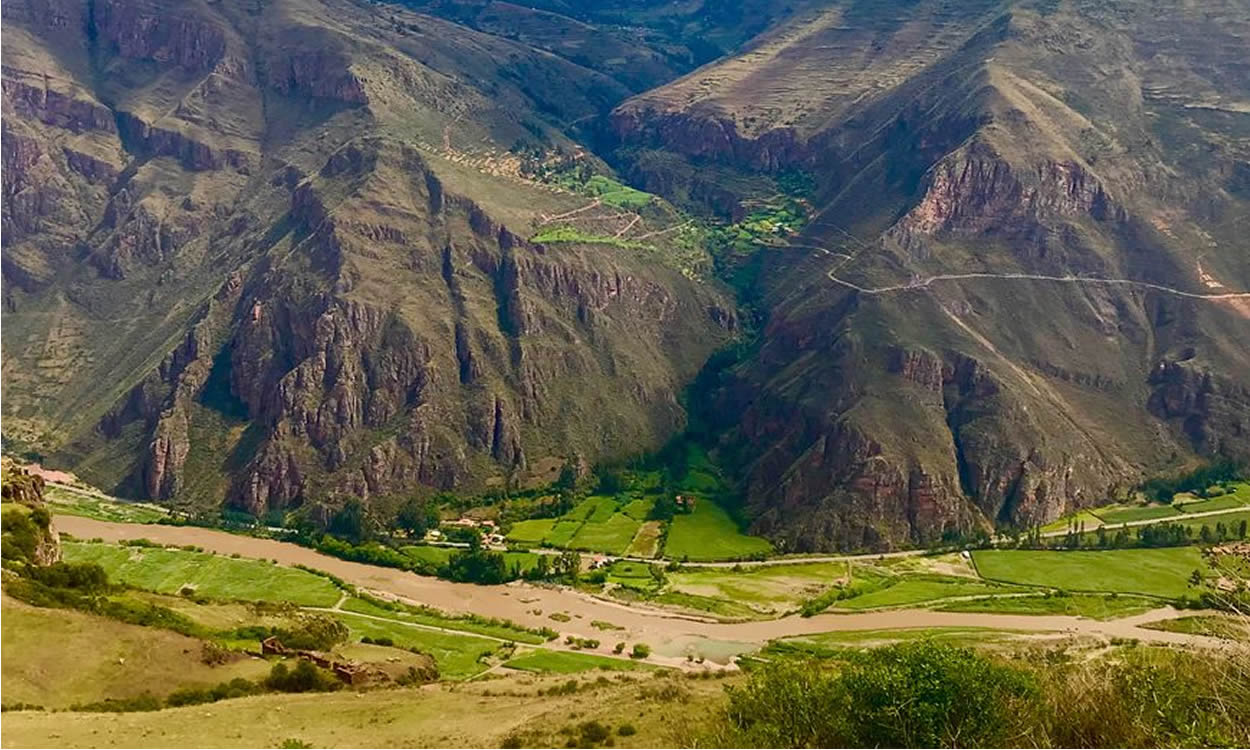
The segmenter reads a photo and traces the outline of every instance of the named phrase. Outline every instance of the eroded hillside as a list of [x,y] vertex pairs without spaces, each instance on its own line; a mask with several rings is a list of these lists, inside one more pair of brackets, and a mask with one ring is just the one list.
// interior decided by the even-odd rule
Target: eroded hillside
[[[806,169],[820,184],[804,234],[773,243],[760,278],[770,317],[759,353],[728,372],[714,401],[716,413],[742,415],[724,422],[726,450],[739,457],[757,530],[797,549],[891,546],[996,523],[1027,525],[1104,498],[1194,454],[1250,454],[1250,268],[1244,231],[1247,203],[1250,18],[1237,2],[1167,10],[1145,3],[932,2],[835,2],[759,38],[743,53],[628,101],[612,117],[636,179],[700,196],[700,177]],[[718,198],[718,209],[753,196],[749,190]]]
[[263,2],[30,1],[5,4],[5,326],[6,436],[36,445],[97,482],[138,496],[210,504],[224,500],[257,514],[335,496],[383,497],[420,488],[467,487],[546,476],[573,455],[589,462],[659,444],[684,422],[676,394],[735,327],[732,306],[705,278],[672,259],[664,238],[630,240],[665,227],[661,206],[600,242],[532,243],[535,232],[566,213],[579,221],[591,199],[522,177],[514,143],[574,151],[560,127],[603,111],[629,92],[614,79],[529,46],[433,17],[342,0]]

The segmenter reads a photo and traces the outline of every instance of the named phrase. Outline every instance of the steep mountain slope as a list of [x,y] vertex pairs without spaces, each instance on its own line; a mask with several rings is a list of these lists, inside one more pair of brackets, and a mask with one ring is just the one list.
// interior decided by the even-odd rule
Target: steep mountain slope
[[1250,211],[1250,11],[1239,1],[1168,7],[1138,2],[834,1],[762,36],[745,51],[624,103],[612,117],[621,159],[639,183],[732,214],[769,184],[755,175],[803,169],[818,181],[814,213],[804,232],[764,251],[761,290],[769,318],[758,353],[725,374],[712,411],[725,416],[723,449],[741,466],[755,528],[793,549],[888,547],[988,525],[1037,523],[1113,495],[1143,477],[1203,454],[1250,455],[1250,295],[1250,245],[1244,232]]
[[[654,202],[629,222],[590,198],[525,179],[513,144],[576,151],[560,129],[599,114],[629,94],[616,80],[541,50],[426,15],[346,0],[243,1],[15,0],[4,5],[4,361],[6,437],[48,451],[95,482],[138,496],[211,506],[224,500],[256,513],[354,495],[376,500],[428,488],[472,487],[547,477],[573,455],[591,461],[656,445],[684,423],[676,393],[735,326],[730,303],[673,252],[664,235],[634,241],[665,227],[672,213]],[[573,241],[536,243],[527,239],[563,215],[573,223],[609,218],[628,225],[606,237],[574,233]]]

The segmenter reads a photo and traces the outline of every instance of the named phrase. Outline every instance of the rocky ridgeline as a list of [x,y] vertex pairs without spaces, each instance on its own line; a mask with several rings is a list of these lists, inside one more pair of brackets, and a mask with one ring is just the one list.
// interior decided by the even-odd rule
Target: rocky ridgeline
[[[10,556],[25,557],[28,545],[30,553],[29,562],[39,566],[51,565],[61,559],[60,537],[51,524],[51,515],[43,499],[44,481],[42,477],[32,474],[5,458],[0,466],[0,496],[5,504],[12,503],[18,507],[13,512],[20,513],[30,524],[30,528],[16,529],[6,521],[5,528],[5,555],[8,563]],[[29,535],[30,539],[22,539],[18,544],[13,537],[19,534]]]

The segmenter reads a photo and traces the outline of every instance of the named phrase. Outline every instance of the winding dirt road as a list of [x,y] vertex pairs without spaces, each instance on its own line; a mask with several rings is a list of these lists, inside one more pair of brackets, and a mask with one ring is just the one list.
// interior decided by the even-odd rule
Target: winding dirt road
[[[680,660],[687,653],[701,653],[716,661],[727,661],[733,654],[749,651],[775,638],[823,632],[907,628],[961,627],[1046,632],[1056,636],[1084,636],[1102,640],[1121,638],[1150,642],[1217,648],[1228,645],[1219,639],[1141,628],[1143,623],[1184,615],[1168,606],[1129,618],[1103,621],[1067,616],[1040,616],[944,612],[910,609],[847,614],[824,614],[808,618],[794,616],[773,620],[730,623],[716,622],[608,601],[563,587],[536,586],[524,583],[490,586],[455,583],[393,569],[345,561],[291,543],[242,536],[205,528],[116,523],[71,516],[55,516],[55,527],[80,539],[100,538],[109,541],[143,538],[169,545],[195,545],[218,553],[273,560],[286,565],[301,564],[331,573],[356,586],[451,612],[469,612],[508,619],[533,627],[559,627],[562,633],[610,641],[644,642],[652,645],[659,660]],[[610,622],[623,629],[605,633],[591,625],[594,620]],[[555,612],[565,612],[572,618],[567,623],[555,623],[547,616]]]

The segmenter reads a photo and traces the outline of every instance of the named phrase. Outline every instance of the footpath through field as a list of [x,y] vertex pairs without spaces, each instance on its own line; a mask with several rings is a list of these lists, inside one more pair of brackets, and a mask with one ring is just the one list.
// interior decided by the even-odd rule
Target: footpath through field
[[568,588],[517,583],[490,586],[456,583],[399,570],[340,560],[291,543],[236,535],[207,528],[109,522],[74,516],[55,516],[56,529],[82,539],[101,538],[108,542],[144,538],[167,545],[193,545],[222,554],[274,560],[285,565],[298,564],[329,572],[356,586],[451,612],[470,612],[485,616],[505,618],[530,627],[552,626],[549,614],[563,611],[571,618],[558,626],[563,633],[588,638],[602,638],[604,634],[591,624],[595,621],[608,621],[622,628],[612,636],[622,641],[648,643],[661,653],[677,653],[688,647],[737,644],[743,652],[777,638],[838,631],[957,627],[1025,631],[1063,635],[1132,639],[1148,642],[1219,648],[1227,644],[1206,636],[1141,628],[1143,623],[1190,614],[1165,607],[1133,617],[1104,621],[1068,616],[941,612],[913,609],[843,614],[823,614],[808,618],[792,616],[774,620],[725,623],[675,615],[667,612],[603,600]]

